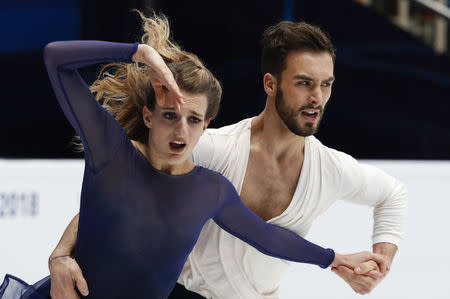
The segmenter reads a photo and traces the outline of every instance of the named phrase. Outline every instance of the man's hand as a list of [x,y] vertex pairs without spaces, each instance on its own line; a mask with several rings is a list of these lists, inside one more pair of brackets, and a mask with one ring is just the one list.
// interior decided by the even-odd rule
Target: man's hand
[[87,283],[83,276],[80,268],[74,259],[69,256],[62,256],[56,258],[50,259],[49,266],[51,277],[51,287],[50,294],[53,299],[78,299],[80,298],[75,288],[76,287],[84,297],[88,295],[88,288]]
[[75,247],[77,236],[79,217],[78,213],[72,220],[66,229],[57,246],[49,258],[49,262],[48,264],[51,276],[51,287],[50,294],[53,299],[76,299],[80,298],[75,288],[75,285],[83,296],[88,296],[88,289],[86,281],[83,276],[80,268],[77,263],[70,255]]

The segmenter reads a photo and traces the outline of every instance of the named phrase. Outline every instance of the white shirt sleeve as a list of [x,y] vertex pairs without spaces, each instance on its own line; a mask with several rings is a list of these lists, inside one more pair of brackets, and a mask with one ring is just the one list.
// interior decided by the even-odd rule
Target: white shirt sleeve
[[216,171],[220,172],[227,177],[226,171],[229,167],[230,162],[237,149],[236,148],[236,137],[233,133],[229,133],[222,128],[220,129],[207,129],[200,138],[198,143],[194,149],[192,155],[192,161],[197,165]]
[[374,207],[374,225],[372,238],[373,244],[381,242],[388,242],[397,245],[404,236],[407,201],[407,192],[404,185],[378,168],[358,162],[352,157],[344,153],[332,150],[335,155],[338,175],[341,179],[340,184],[340,193],[343,200],[355,203],[368,205]]
[[211,168],[211,164],[213,160],[215,151],[214,141],[210,133],[208,128],[200,138],[191,155],[191,160],[197,165],[207,168]]

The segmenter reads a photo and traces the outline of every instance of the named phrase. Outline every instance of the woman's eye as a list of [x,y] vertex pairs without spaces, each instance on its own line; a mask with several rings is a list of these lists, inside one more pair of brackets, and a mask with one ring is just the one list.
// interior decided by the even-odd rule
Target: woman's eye
[[201,120],[199,118],[195,117],[190,117],[189,121],[192,123],[199,123]]
[[169,120],[172,120],[176,118],[176,117],[175,113],[169,112],[165,112],[167,113],[163,113],[163,117]]

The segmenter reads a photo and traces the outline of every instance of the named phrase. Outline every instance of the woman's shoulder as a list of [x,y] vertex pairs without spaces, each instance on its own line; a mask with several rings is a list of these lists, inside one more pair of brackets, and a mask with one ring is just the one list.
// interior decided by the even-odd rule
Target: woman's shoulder
[[232,189],[236,189],[233,185],[225,176],[218,172],[201,166],[195,166],[198,170],[199,175],[203,176],[203,180],[205,177],[204,183],[213,184],[217,184],[223,192],[231,188]]
[[219,178],[224,176],[218,172],[202,166],[197,165],[195,166],[197,174],[201,176],[206,177],[213,179],[221,179]]
[[218,200],[214,202],[216,202],[218,206],[222,206],[231,199],[240,198],[233,184],[224,176],[220,173],[200,166],[196,166],[198,169],[198,174],[202,177],[199,181],[201,186],[201,190],[203,197],[208,198],[208,202],[211,202],[211,198],[215,198]]

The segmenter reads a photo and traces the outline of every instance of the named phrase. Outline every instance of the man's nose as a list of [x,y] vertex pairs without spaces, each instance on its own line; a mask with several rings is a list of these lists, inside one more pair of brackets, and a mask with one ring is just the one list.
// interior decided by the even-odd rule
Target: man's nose
[[309,102],[316,106],[318,105],[322,105],[323,101],[323,95],[322,90],[320,85],[316,86],[315,86],[311,93],[309,98]]

